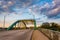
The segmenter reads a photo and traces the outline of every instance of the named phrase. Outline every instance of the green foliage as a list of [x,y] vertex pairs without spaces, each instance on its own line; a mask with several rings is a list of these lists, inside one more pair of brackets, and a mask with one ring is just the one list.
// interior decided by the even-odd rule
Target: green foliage
[[50,24],[47,22],[45,23],[44,23],[40,26],[43,28],[50,28]]
[[54,23],[50,23],[46,22],[47,23],[43,23],[41,26],[41,28],[52,29],[50,30],[60,31],[60,26],[58,24],[53,22]]

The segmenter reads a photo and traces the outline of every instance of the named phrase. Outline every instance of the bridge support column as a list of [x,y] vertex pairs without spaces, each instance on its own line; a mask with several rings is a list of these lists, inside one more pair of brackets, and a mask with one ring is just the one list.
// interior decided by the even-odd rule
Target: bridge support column
[[37,29],[36,24],[36,20],[34,20],[34,30],[36,30]]
[[16,26],[15,24],[15,28],[16,30]]

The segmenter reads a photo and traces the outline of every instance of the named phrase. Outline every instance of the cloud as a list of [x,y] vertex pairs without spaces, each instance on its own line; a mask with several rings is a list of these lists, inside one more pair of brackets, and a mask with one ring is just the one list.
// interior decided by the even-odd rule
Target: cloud
[[58,14],[59,10],[60,12],[60,7],[56,7],[58,8],[53,9],[48,12],[48,15],[54,15]]
[[48,9],[50,10],[46,13],[48,17],[53,18],[60,18],[56,16],[60,14],[60,4],[59,6],[60,2],[59,4],[60,1],[58,0],[54,0],[53,3],[54,5],[52,9]]
[[[36,1],[35,0],[8,0],[8,1],[0,1],[0,4],[2,4],[2,5],[0,5],[1,7],[0,7],[1,10],[0,10],[0,12],[9,12],[9,13],[16,12],[15,10],[13,10],[14,7],[16,9],[17,8],[17,9],[22,9],[22,10],[19,10],[20,12],[16,13],[19,14],[19,13],[23,13],[24,14],[24,12],[26,9],[29,10],[28,12],[30,12],[31,14],[34,14],[36,16],[40,17],[41,15],[45,15],[46,17],[48,17],[48,18],[58,18],[59,13],[60,14],[60,0],[36,0]],[[27,8],[25,9],[25,8]],[[31,13],[32,12],[32,13]]]
[[59,1],[55,2],[57,1],[55,0],[50,3],[52,4],[46,3],[42,6],[39,4],[40,5],[35,5],[31,7],[31,10],[36,14],[40,14],[41,15],[42,14],[46,15],[50,18],[55,18],[53,19],[58,18],[56,19],[60,18],[58,16],[60,13],[60,7],[59,3],[60,5]]
[[54,0],[56,4],[60,4],[60,0]]

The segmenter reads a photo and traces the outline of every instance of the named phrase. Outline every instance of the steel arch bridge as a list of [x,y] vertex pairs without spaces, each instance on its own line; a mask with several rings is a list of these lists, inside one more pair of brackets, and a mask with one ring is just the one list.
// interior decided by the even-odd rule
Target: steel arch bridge
[[18,23],[18,28],[21,23],[23,24],[22,27],[24,25],[25,28],[27,28],[27,26],[29,23],[29,22],[35,26],[34,20],[19,20],[15,22],[6,29],[9,30],[10,30],[14,28],[14,26],[15,28]]

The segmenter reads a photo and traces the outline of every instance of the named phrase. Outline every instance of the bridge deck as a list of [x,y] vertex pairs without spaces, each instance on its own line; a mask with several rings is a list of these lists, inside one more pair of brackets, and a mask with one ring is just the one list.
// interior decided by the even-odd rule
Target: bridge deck
[[39,31],[37,30],[11,30],[13,31],[8,31],[0,32],[0,40],[49,40],[46,36]]

